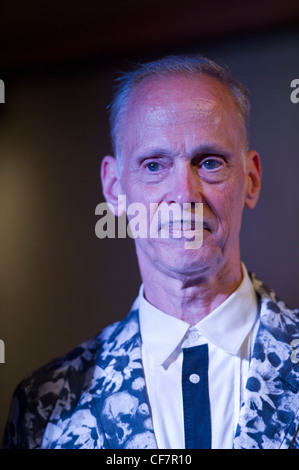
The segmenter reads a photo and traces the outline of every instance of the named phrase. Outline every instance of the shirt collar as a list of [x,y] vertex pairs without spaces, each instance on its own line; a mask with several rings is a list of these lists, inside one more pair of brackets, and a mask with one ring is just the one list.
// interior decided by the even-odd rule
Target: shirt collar
[[[257,311],[257,301],[255,291],[245,266],[242,263],[243,279],[239,287],[219,306],[203,319],[199,321],[196,325],[192,326],[192,330],[196,329],[198,333],[217,346],[230,354],[237,354],[245,339],[252,328],[256,319]],[[155,362],[159,365],[163,364],[178,346],[184,341],[186,334],[191,327],[189,323],[174,317],[156,308],[145,299],[143,293],[143,285],[141,285],[138,300],[135,305],[139,307],[140,328],[143,344],[150,350]]]
[[243,275],[243,279],[239,287],[219,306],[203,319],[195,325],[197,331],[218,347],[230,354],[237,354],[246,338],[253,326],[257,317],[258,305],[256,294],[254,288],[244,264],[242,264]]
[[143,295],[143,284],[142,284],[139,292],[139,296],[138,300],[140,328],[143,345],[147,347],[153,357],[155,362],[159,365],[163,364],[183,340],[190,327],[190,324],[184,321],[174,317],[156,308],[145,299]]

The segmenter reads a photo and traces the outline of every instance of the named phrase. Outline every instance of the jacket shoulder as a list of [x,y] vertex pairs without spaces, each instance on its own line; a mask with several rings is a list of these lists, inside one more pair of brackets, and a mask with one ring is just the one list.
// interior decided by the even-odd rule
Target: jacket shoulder
[[103,343],[116,326],[116,324],[103,329],[102,333],[83,342],[66,354],[54,360],[32,372],[19,383],[14,392],[11,403],[3,441],[3,448],[39,448],[41,444],[43,433],[54,407],[58,404],[63,408],[72,408],[79,399],[88,376],[89,371],[93,367],[97,353]]
[[267,315],[263,315],[262,319],[267,325],[270,330],[275,329],[278,333],[278,328],[291,336],[298,337],[299,333],[299,309],[288,306],[286,302],[279,298],[273,289],[270,288],[256,277],[255,275],[251,273],[251,277],[255,291],[260,299],[262,306],[262,311],[267,313]]

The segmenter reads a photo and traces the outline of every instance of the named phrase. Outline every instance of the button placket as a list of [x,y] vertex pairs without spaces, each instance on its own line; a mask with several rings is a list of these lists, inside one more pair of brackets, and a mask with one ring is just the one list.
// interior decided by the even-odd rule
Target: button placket
[[183,348],[182,390],[183,394],[184,427],[185,435],[185,449],[211,449],[211,422],[209,396],[208,383],[208,344],[203,344],[189,348]]

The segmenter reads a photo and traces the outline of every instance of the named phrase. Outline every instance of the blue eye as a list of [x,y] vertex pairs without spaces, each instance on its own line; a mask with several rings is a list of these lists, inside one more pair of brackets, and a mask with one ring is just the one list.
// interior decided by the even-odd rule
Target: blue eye
[[205,169],[209,170],[213,170],[219,168],[220,165],[221,167],[221,163],[218,160],[211,159],[204,161],[202,165]]
[[155,172],[159,170],[160,164],[156,162],[151,162],[147,164],[146,167],[150,172]]

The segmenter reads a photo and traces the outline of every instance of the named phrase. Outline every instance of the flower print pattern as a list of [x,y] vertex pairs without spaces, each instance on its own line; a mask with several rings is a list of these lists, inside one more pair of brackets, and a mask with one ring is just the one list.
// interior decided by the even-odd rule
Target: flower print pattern
[[289,309],[281,300],[276,297],[275,293],[252,275],[253,284],[261,299],[260,320],[260,325],[255,344],[250,366],[244,401],[240,413],[239,422],[234,443],[234,448],[276,448],[292,446],[299,448],[299,441],[293,440],[294,433],[298,432],[299,388],[299,368],[295,369],[290,360],[292,350],[291,345],[292,339],[299,336],[299,311]]
[[[132,449],[157,447],[142,365],[140,328],[137,310],[132,310],[126,318],[107,327],[96,337],[85,342],[63,357],[54,361],[28,376],[17,388],[13,398],[3,444],[7,448],[123,448]],[[291,341],[299,337],[299,325],[298,310],[291,310],[269,289],[252,274],[253,284],[260,300],[260,325],[256,339],[247,382],[244,403],[241,408],[233,448],[299,448],[299,366],[289,360],[292,352]]]

